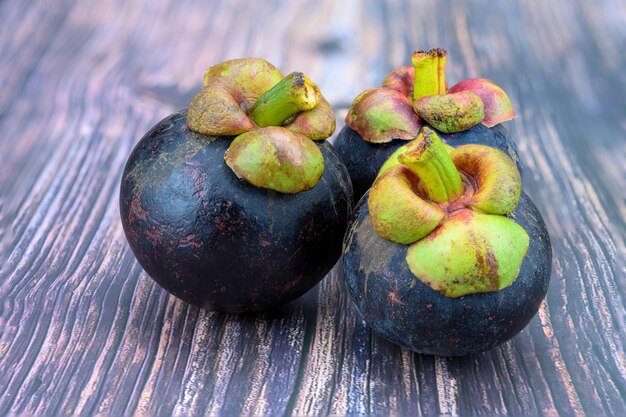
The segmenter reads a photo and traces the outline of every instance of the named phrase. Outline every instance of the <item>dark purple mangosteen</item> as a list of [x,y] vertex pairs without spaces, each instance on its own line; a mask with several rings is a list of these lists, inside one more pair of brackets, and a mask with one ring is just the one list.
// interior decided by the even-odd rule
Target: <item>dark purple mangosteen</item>
[[192,100],[188,109],[168,116],[149,131],[131,153],[123,174],[120,195],[120,212],[125,233],[134,254],[144,269],[158,284],[179,298],[207,309],[231,312],[257,311],[293,300],[308,291],[326,275],[341,255],[341,243],[354,200],[347,170],[326,139],[334,132],[335,120],[331,107],[321,95],[316,85],[300,73],[293,73],[285,77],[272,65],[261,59],[239,59],[213,66],[205,74],[204,87]]
[[347,288],[359,314],[375,332],[400,345],[423,354],[458,356],[484,351],[504,342],[520,332],[537,312],[548,288],[551,272],[551,248],[549,235],[540,213],[527,195],[522,192],[520,173],[511,157],[496,149],[477,143],[454,148],[444,144],[435,132],[424,126],[418,138],[405,146],[383,166],[372,187],[356,206],[351,225],[344,240],[343,270]]

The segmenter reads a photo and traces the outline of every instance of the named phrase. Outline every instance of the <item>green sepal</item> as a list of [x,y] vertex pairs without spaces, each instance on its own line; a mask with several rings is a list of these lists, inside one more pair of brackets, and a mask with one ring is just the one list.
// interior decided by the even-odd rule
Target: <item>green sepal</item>
[[390,142],[395,139],[410,140],[416,136],[421,126],[421,121],[414,111],[409,99],[398,91],[387,88],[373,88],[364,91],[356,97],[347,113],[345,120],[347,126],[359,133],[363,140],[372,143],[383,143]]
[[427,96],[413,102],[413,106],[418,115],[430,125],[439,131],[445,133],[454,133],[464,131],[480,123],[484,118],[484,110],[483,103],[480,97],[471,91],[462,91],[457,93],[432,96]]
[[426,201],[418,196],[417,191],[418,178],[406,167],[401,164],[388,170],[376,180],[371,189],[368,199],[368,208],[374,229],[379,236],[397,243],[409,244],[421,239],[436,228],[445,217],[445,213],[441,208]]
[[433,289],[448,297],[458,297],[475,293],[498,291],[511,285],[518,275],[529,244],[529,236],[523,228],[512,220],[503,216],[476,213],[471,210],[462,210],[453,213],[439,228],[409,247],[406,258],[410,269],[415,276]]
[[506,154],[500,150],[483,145],[471,144],[454,148],[451,154],[454,163],[457,168],[473,179],[476,188],[471,198],[470,206],[480,211],[492,214],[506,214],[514,210],[520,199],[522,188],[521,175],[514,161]]
[[281,127],[266,127],[247,132],[237,137],[231,144],[225,155],[225,162],[239,178],[242,178],[257,187],[269,189],[283,193],[295,193],[313,188],[322,176],[324,169],[324,161],[322,153],[315,143],[303,135],[293,132]]

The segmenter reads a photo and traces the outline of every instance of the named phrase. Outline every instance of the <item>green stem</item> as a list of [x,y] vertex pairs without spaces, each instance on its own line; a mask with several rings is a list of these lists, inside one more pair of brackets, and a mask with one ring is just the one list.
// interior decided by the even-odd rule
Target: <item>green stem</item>
[[422,130],[423,138],[418,146],[398,156],[399,162],[405,165],[418,176],[428,196],[432,201],[440,203],[452,201],[460,197],[463,192],[463,183],[460,174],[449,155],[446,146],[432,129],[425,127]]
[[300,72],[294,72],[285,77],[272,88],[261,96],[255,103],[250,110],[249,116],[259,127],[274,126],[279,126],[292,116],[300,112],[310,110],[316,107],[319,103],[321,99],[319,89],[310,79]]
[[447,53],[446,49],[436,48],[429,51],[417,51],[412,54],[412,62],[414,69],[414,80],[413,99],[414,101],[426,96],[445,94],[446,90],[445,71]]

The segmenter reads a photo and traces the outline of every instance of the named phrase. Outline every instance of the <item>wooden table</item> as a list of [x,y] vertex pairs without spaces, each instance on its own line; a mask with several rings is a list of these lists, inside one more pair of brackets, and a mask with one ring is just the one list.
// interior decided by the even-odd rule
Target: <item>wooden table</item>
[[[0,9],[0,415],[267,415],[373,414],[382,415],[626,415],[625,299],[624,258],[626,148],[626,3],[622,1],[529,0],[516,2],[391,1],[386,4],[370,1],[199,2],[191,1],[3,1]],[[408,63],[411,51],[435,46],[448,48],[448,80],[479,76],[495,79],[511,95],[520,116],[508,125],[518,143],[526,169],[524,186],[542,212],[550,230],[554,251],[553,276],[547,299],[528,328],[508,343],[480,355],[452,359],[411,354],[372,334],[357,317],[342,287],[340,265],[308,295],[271,314],[241,317],[198,310],[168,295],[141,270],[125,241],[118,213],[118,191],[124,160],[145,131],[166,115],[186,105],[209,65],[232,57],[261,56],[287,71],[302,69],[315,79],[338,112],[341,127],[346,108],[359,91],[379,84],[390,68]]]

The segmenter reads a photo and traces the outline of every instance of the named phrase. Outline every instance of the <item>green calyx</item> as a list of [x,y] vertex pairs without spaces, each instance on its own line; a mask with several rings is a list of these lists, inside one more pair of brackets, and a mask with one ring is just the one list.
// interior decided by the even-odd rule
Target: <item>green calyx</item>
[[225,156],[226,163],[237,176],[246,180],[255,186],[285,193],[293,193],[310,189],[317,183],[323,172],[323,159],[321,151],[311,140],[323,140],[333,135],[336,125],[334,112],[315,84],[301,72],[294,72],[284,78],[278,69],[264,59],[248,58],[227,61],[211,67],[205,72],[203,89],[193,97],[187,110],[187,125],[191,131],[210,136],[236,136]]
[[315,140],[323,140],[334,134],[335,124],[335,116],[331,107],[321,94],[318,87],[310,79],[300,72],[295,72],[283,77],[279,70],[267,61],[255,58],[232,60],[213,66],[205,72],[203,89],[195,95],[189,105],[187,112],[187,124],[190,130],[210,136],[235,136],[261,127],[274,126],[281,126]]
[[357,132],[365,141],[373,143],[385,143],[396,139],[411,140],[421,126],[427,124],[443,133],[454,133],[467,130],[480,123],[490,127],[515,117],[515,113],[510,99],[502,89],[490,80],[479,78],[463,80],[448,89],[445,72],[447,59],[447,52],[439,47],[426,51],[416,51],[411,56],[412,66],[397,67],[387,74],[381,88],[368,89],[355,98],[346,116],[346,125]]
[[524,229],[509,218],[503,216],[516,208],[521,194],[521,178],[514,162],[499,150],[481,145],[465,145],[455,149],[443,144],[435,132],[425,127],[417,138],[394,153],[381,169],[367,199],[373,228],[379,236],[397,243],[410,244],[407,254],[407,262],[415,276],[435,290],[449,297],[457,297],[478,292],[497,291],[511,284],[517,276],[528,247],[528,236]]
[[313,188],[322,176],[324,169],[324,162],[322,153],[315,143],[304,136],[281,127],[268,127],[254,130],[240,135],[233,141],[225,155],[225,162],[239,178],[244,179],[255,186],[285,193],[295,193]]

